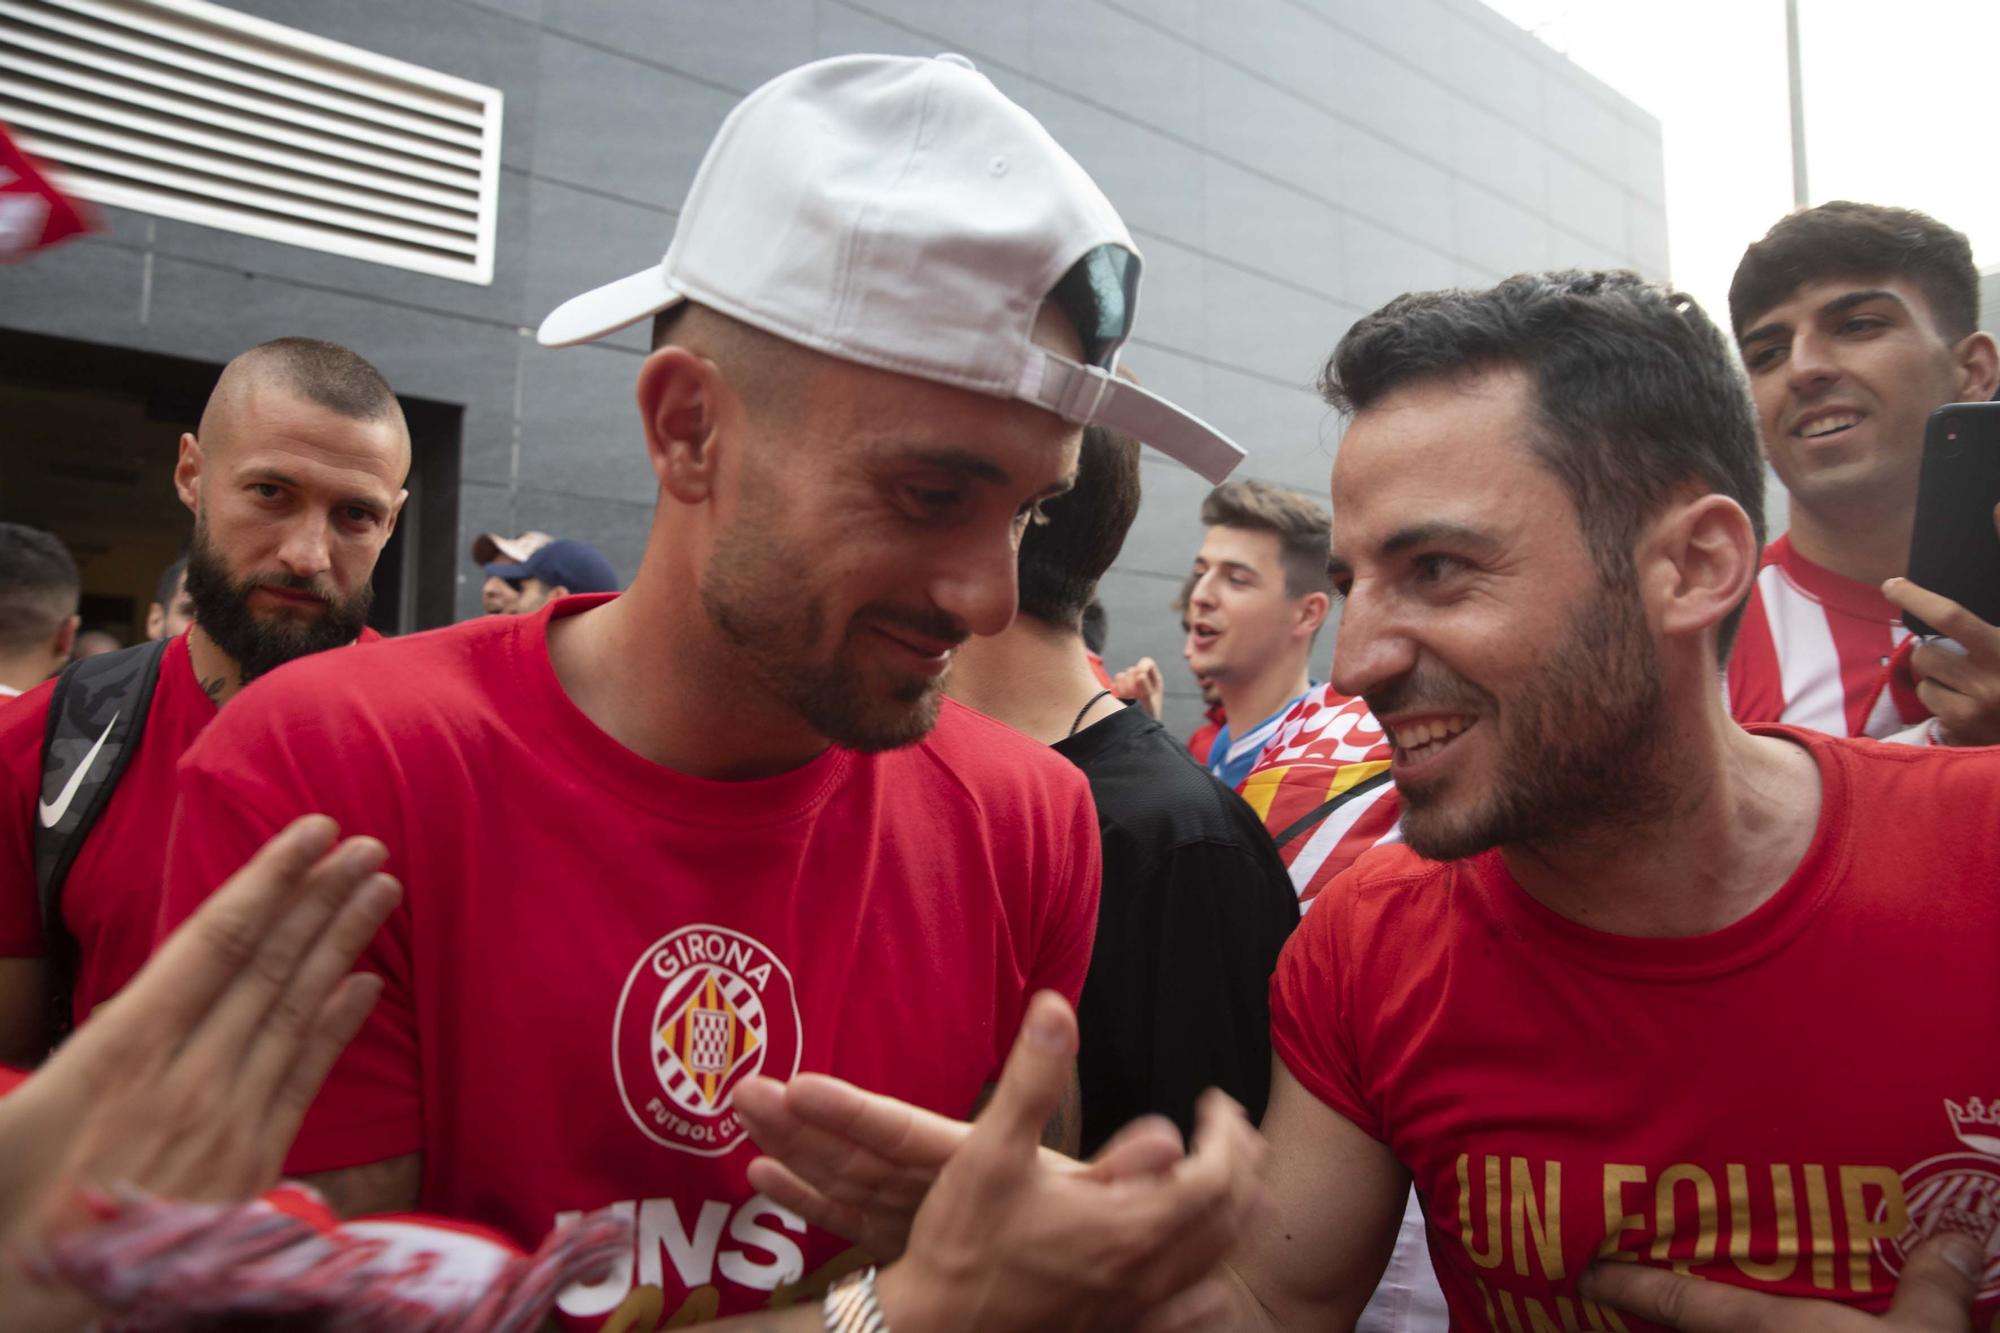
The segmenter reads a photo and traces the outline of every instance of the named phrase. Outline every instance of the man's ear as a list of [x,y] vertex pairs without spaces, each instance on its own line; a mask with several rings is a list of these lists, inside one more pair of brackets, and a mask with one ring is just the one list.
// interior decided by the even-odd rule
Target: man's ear
[[549,588],[547,600],[551,601],[572,595],[571,590],[564,585],[557,584]]
[[1330,608],[1330,598],[1327,593],[1315,591],[1299,599],[1295,609],[1295,633],[1309,639],[1317,633],[1327,618]]
[[1687,636],[1719,624],[1748,596],[1760,563],[1753,524],[1744,509],[1730,497],[1712,492],[1672,501],[1642,540],[1638,554],[1640,590],[1650,619],[1668,636]]
[[697,505],[710,499],[717,479],[724,420],[740,415],[740,405],[714,362],[679,346],[666,346],[652,353],[642,365],[635,390],[650,460],[662,489],[684,504]]
[[389,538],[393,536],[399,517],[409,497],[409,492],[406,488],[399,491],[391,506],[387,521],[383,540],[385,546]]
[[193,433],[184,433],[180,438],[176,465],[173,476],[176,491],[182,503],[192,513],[200,515],[200,484],[205,461],[201,445]]
[[59,664],[68,661],[73,650],[76,637],[80,629],[80,615],[72,615],[66,619],[58,630],[51,645],[55,661]]
[[1953,350],[1956,367],[1957,401],[1989,401],[2000,391],[2000,345],[1991,333],[1974,332],[1959,342]]

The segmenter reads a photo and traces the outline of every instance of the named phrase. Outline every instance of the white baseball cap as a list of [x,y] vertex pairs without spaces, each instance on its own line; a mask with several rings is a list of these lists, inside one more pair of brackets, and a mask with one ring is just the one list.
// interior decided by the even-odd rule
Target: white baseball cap
[[[1029,113],[1011,101],[960,55],[921,59],[857,54],[818,61],[781,74],[746,97],[725,119],[696,174],[665,257],[653,267],[572,298],[543,320],[537,339],[549,347],[586,343],[688,299],[790,341],[846,360],[1035,404],[1075,423],[1096,424],[1136,437],[1218,484],[1240,463],[1245,451],[1203,421],[1114,373],[1136,306],[1141,258],[1118,214],[1094,182]],[[1052,300],[1076,325],[1086,352],[1081,363],[1036,344],[1031,337],[1039,307]]]

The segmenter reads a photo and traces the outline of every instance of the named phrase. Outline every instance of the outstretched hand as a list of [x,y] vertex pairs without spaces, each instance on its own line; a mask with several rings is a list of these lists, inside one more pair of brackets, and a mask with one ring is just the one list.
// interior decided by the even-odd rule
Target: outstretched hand
[[1963,1235],[1949,1234],[1932,1238],[1911,1253],[1887,1312],[1879,1317],[1828,1301],[1782,1297],[1627,1262],[1596,1262],[1585,1272],[1579,1288],[1585,1298],[1687,1333],[1969,1333],[1972,1307],[1986,1262],[1983,1248]]
[[[855,1242],[883,1264],[902,1255],[915,1214],[946,1161],[966,1142],[974,1126],[822,1074],[801,1074],[784,1084],[762,1077],[747,1080],[737,1088],[733,1104],[764,1154],[750,1162],[748,1177],[753,1188],[812,1224]],[[1179,1130],[1165,1117],[1147,1115],[1124,1127],[1086,1164],[1043,1147],[1039,1158],[1047,1168],[1105,1181],[1154,1174],[1168,1169],[1185,1154]]]
[[[248,1198],[274,1183],[301,1120],[336,1057],[360,1026],[382,988],[380,978],[349,969],[399,898],[400,886],[377,871],[386,856],[381,843],[358,837],[333,848],[336,826],[324,816],[308,816],[283,830],[179,928],[117,998],[98,1008],[46,1065],[0,1103],[0,1242],[13,1252],[83,1218],[80,1190],[125,1185],[181,1199],[228,1201]],[[0,1294],[16,1295],[17,1273],[0,1266]]]
[[1058,995],[1036,995],[993,1097],[970,1127],[830,1080],[812,1080],[795,1106],[790,1094],[762,1085],[738,1105],[765,1150],[789,1154],[787,1164],[765,1159],[752,1170],[759,1189],[796,1190],[787,1206],[807,1202],[807,1216],[861,1219],[864,1244],[894,1235],[879,1219],[894,1211],[886,1201],[919,1199],[904,1256],[880,1278],[879,1297],[887,1323],[900,1328],[1087,1329],[1131,1324],[1148,1310],[1209,1279],[1267,1197],[1262,1178],[1266,1147],[1233,1101],[1214,1091],[1202,1099],[1191,1153],[1166,1121],[1144,1121],[1086,1166],[1042,1150],[1038,1136],[1066,1088],[1078,1041],[1074,1015]]

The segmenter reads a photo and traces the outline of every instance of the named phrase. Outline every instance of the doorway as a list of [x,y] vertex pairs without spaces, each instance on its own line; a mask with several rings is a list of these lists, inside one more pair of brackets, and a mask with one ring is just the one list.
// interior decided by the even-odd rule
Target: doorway
[[[193,431],[222,365],[138,350],[0,330],[0,502],[0,519],[50,530],[68,546],[83,573],[82,628],[105,630],[127,645],[142,640],[158,577],[185,552],[193,521],[174,491],[172,479],[180,434]],[[409,502],[376,567],[370,624],[385,636],[448,624],[453,615],[462,408],[451,404],[403,397],[413,448]]]

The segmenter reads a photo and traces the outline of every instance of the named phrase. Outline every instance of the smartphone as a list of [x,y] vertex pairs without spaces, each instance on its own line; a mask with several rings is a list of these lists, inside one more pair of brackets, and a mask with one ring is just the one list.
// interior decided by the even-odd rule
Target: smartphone
[[[1927,420],[1915,522],[1907,572],[1910,582],[1955,601],[1989,624],[2000,624],[2000,533],[1996,533],[1995,506],[2000,504],[2000,401],[1950,404],[1936,409]],[[1939,632],[1906,610],[1902,618],[1913,633],[1930,636]]]

